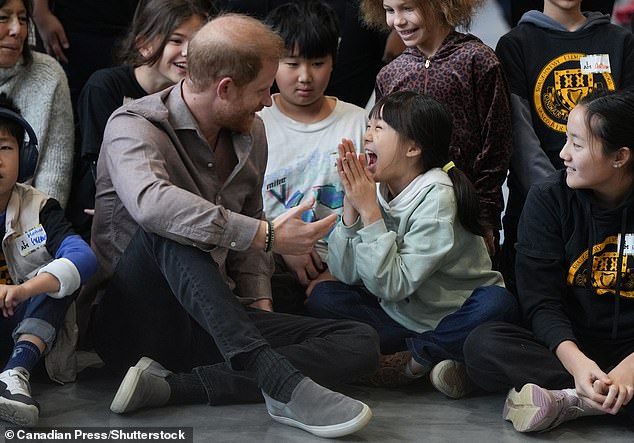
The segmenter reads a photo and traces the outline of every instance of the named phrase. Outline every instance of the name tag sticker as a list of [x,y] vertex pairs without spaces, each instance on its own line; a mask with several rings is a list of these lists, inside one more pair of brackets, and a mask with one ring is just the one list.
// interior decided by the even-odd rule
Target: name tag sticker
[[42,225],[40,224],[28,230],[23,234],[17,237],[15,243],[21,255],[25,257],[34,251],[46,245],[47,235]]
[[[634,233],[627,233],[625,235],[624,248],[623,255],[634,255]],[[620,250],[621,238],[621,234],[618,235],[617,246],[617,252],[619,248]]]
[[580,58],[580,64],[581,70],[583,74],[590,74],[601,73],[605,72],[610,73],[611,71],[610,65],[609,54],[594,54],[592,55],[588,55]]

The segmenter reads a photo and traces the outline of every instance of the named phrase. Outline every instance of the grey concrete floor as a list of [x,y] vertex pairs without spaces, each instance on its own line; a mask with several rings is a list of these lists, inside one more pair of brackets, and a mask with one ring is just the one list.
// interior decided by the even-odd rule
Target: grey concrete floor
[[[343,392],[365,402],[372,408],[374,415],[368,426],[356,434],[339,440],[354,442],[467,442],[471,443],[490,442],[532,442],[547,441],[570,442],[632,442],[634,438],[634,426],[627,418],[609,416],[582,418],[562,425],[549,433],[526,435],[515,432],[511,424],[501,419],[504,395],[474,396],[459,400],[447,399],[425,382],[415,386],[394,390],[348,386],[344,387]],[[84,377],[77,382],[61,386],[39,383],[33,383],[33,395],[41,403],[40,427],[193,427],[194,442],[311,442],[324,441],[305,432],[276,423],[270,419],[263,404],[221,406],[191,405],[142,410],[128,415],[118,415],[109,411],[109,406],[120,380],[104,377]]]

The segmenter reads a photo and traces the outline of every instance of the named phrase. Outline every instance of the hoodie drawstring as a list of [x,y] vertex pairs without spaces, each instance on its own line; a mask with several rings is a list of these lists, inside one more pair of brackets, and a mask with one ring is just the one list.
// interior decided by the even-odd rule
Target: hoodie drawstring
[[626,232],[625,234],[626,227],[628,208],[625,207],[622,214],[621,231],[618,249],[617,269],[616,270],[617,274],[615,288],[615,299],[614,314],[612,334],[612,339],[616,339],[618,331],[618,320],[620,313],[620,289],[622,277],[622,266],[624,254],[625,240]]

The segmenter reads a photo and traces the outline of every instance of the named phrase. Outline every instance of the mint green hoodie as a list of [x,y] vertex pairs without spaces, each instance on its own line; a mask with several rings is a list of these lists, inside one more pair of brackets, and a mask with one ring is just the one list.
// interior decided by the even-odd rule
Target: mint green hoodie
[[346,284],[362,284],[379,299],[382,307],[389,316],[403,326],[418,333],[434,329],[443,317],[457,310],[477,287],[493,285],[504,286],[502,276],[491,268],[491,263],[483,238],[466,231],[458,221],[453,187],[448,175],[437,167],[413,180],[400,194],[390,201],[386,201],[387,190],[384,185],[380,185],[378,198],[383,218],[364,228],[359,219],[351,227],[339,222],[330,237],[327,262],[331,273]]

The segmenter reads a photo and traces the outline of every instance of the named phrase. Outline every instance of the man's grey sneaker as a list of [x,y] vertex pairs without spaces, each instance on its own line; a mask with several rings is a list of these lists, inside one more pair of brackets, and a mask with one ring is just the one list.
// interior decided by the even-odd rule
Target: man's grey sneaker
[[554,428],[562,423],[582,416],[603,414],[603,412],[589,406],[577,395],[574,389],[558,390],[548,390],[534,384],[525,384],[519,392],[514,389],[510,390],[507,396],[503,412],[504,419],[512,422],[516,430],[520,432],[546,431]]
[[456,399],[461,398],[472,392],[474,386],[467,374],[465,364],[454,360],[443,360],[434,366],[430,373],[430,380],[432,385],[439,391],[448,397]]
[[170,387],[165,377],[173,373],[166,369],[157,362],[147,357],[142,357],[135,366],[131,367],[126,374],[110,406],[111,411],[120,414],[134,411],[141,408],[162,406],[169,400],[170,394]]
[[372,416],[372,412],[366,404],[318,385],[306,376],[295,388],[288,403],[282,403],[273,399],[263,392],[263,394],[269,415],[277,422],[302,429],[319,437],[334,438],[344,436],[355,432],[361,429],[368,423]]
[[39,415],[39,405],[31,396],[28,372],[17,369],[10,369],[0,373],[0,419],[7,421],[20,426],[36,426]]

